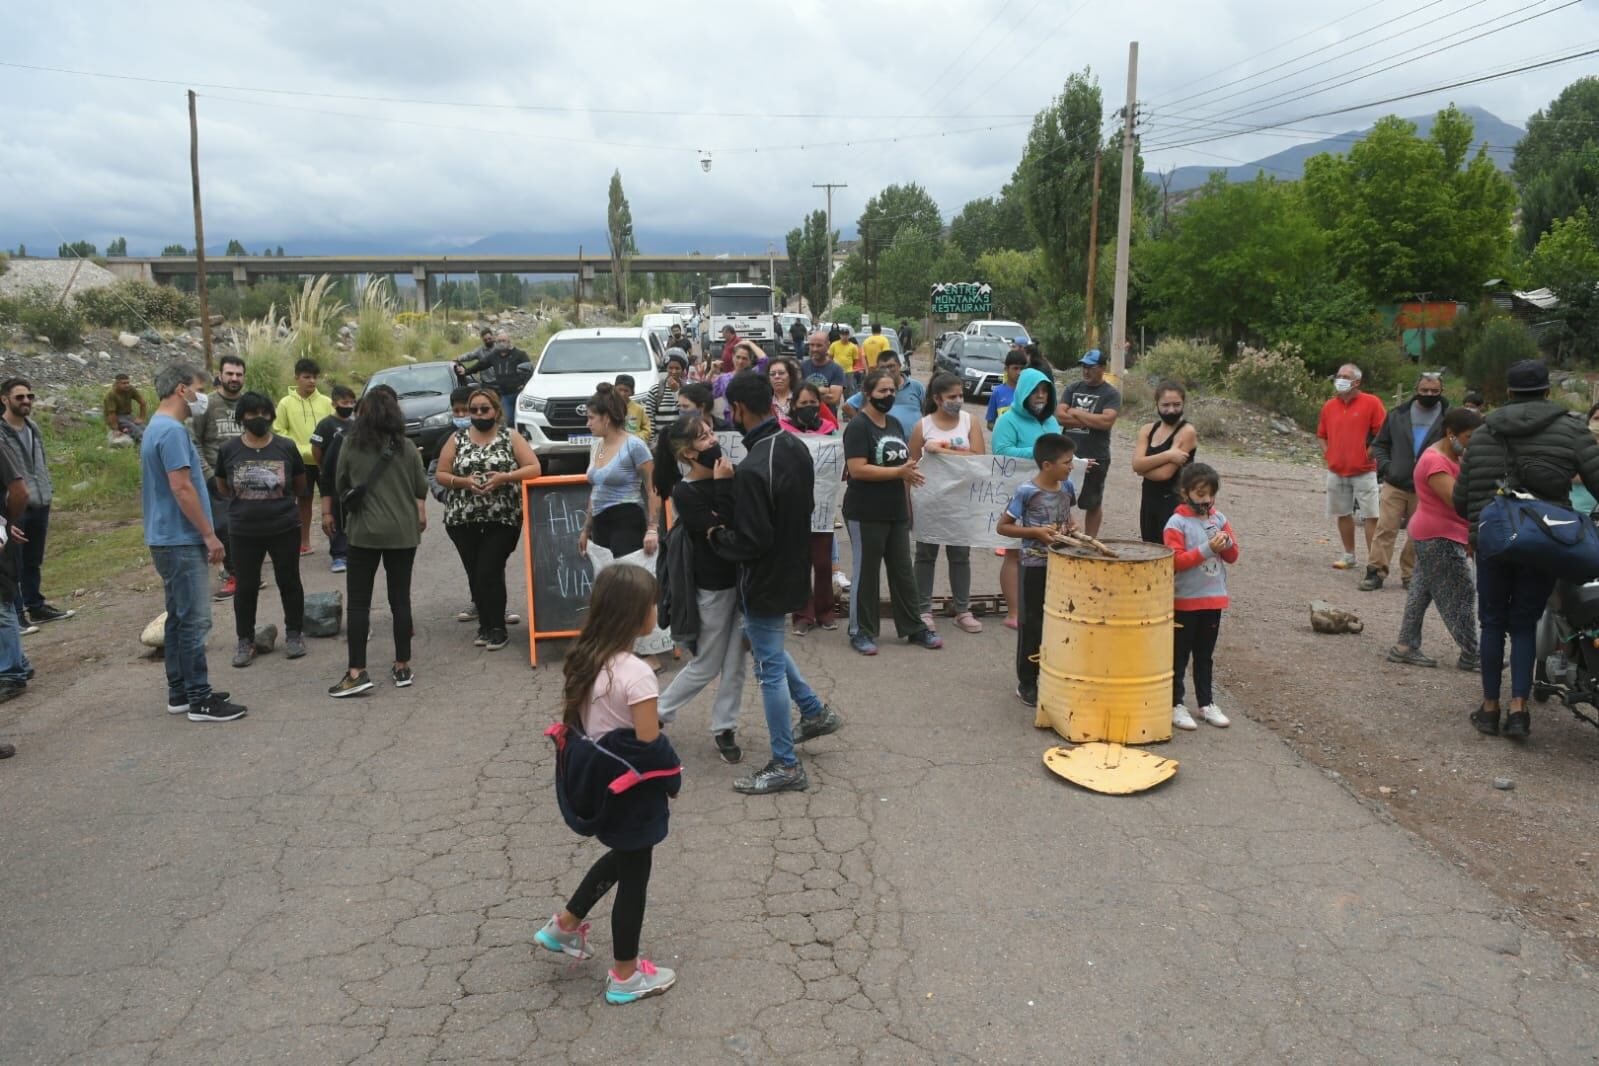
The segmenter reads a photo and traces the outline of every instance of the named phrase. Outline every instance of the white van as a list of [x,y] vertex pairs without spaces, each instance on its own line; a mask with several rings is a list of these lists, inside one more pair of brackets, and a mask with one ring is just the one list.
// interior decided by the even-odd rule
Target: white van
[[569,329],[556,333],[546,344],[534,366],[533,373],[517,400],[516,422],[540,457],[588,455],[593,440],[586,422],[588,401],[601,382],[613,383],[618,373],[634,377],[636,398],[642,399],[661,377],[666,348],[652,331],[641,327]]
[[998,337],[1008,341],[1018,338],[1025,344],[1030,340],[1030,335],[1024,326],[1017,322],[1006,320],[976,320],[967,324],[963,332],[969,336],[981,336]]

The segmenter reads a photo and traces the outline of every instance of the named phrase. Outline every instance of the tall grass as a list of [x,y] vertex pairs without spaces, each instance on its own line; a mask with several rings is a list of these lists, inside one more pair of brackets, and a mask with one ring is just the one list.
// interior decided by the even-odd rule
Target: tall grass
[[354,347],[356,354],[364,360],[392,359],[396,350],[394,323],[396,303],[390,282],[384,276],[371,276],[360,293]]
[[333,281],[331,275],[321,275],[307,280],[290,304],[288,317],[292,330],[292,346],[295,357],[312,358],[323,364],[330,363],[334,350],[331,340],[333,324],[348,310],[347,305],[335,298],[329,291]]
[[280,327],[287,327],[277,319],[275,304],[262,319],[246,322],[240,353],[246,364],[245,384],[247,390],[261,393],[275,400],[286,393],[289,377],[288,371],[293,359],[293,331],[286,336],[280,336]]

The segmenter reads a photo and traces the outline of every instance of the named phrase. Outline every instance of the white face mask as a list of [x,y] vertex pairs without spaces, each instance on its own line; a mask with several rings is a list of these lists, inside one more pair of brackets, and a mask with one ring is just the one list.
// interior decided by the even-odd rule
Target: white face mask
[[208,408],[209,398],[209,394],[205,393],[196,393],[195,399],[190,405],[191,414],[194,416],[203,416],[206,412]]
[[1346,393],[1355,387],[1355,382],[1349,379],[1339,378],[1335,380],[1335,388],[1338,393]]

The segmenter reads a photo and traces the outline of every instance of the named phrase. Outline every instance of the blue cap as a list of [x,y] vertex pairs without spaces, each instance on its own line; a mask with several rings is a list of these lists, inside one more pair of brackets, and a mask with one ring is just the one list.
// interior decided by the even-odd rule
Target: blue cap
[[1081,366],[1089,367],[1102,365],[1103,359],[1102,353],[1097,349],[1093,349],[1086,352],[1079,362]]

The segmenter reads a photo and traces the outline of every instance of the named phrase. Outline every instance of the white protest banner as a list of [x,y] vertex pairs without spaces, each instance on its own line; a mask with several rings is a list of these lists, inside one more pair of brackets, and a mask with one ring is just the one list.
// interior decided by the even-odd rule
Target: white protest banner
[[[844,468],[841,437],[835,436],[799,436],[799,440],[807,446],[815,466],[815,486],[813,492],[813,512],[811,530],[816,533],[832,533]],[[746,455],[742,434],[735,431],[723,431],[716,434],[724,456],[737,465]]]
[[[921,543],[996,548],[1017,547],[1018,541],[998,535],[995,527],[1017,487],[1037,475],[1037,467],[1033,460],[999,455],[956,455],[939,452],[925,452],[918,466],[925,478],[924,485],[910,489],[913,509],[913,539]],[[1071,482],[1080,485],[1086,468],[1086,460],[1074,458]]]
[[[656,556],[640,550],[624,556],[618,557],[602,546],[590,542],[587,547],[587,557],[592,565],[595,577],[608,567],[614,565],[632,565],[644,569],[654,577],[656,570]],[[633,652],[638,655],[661,654],[672,650],[673,644],[669,630],[657,626],[651,633],[638,638],[633,644]]]

